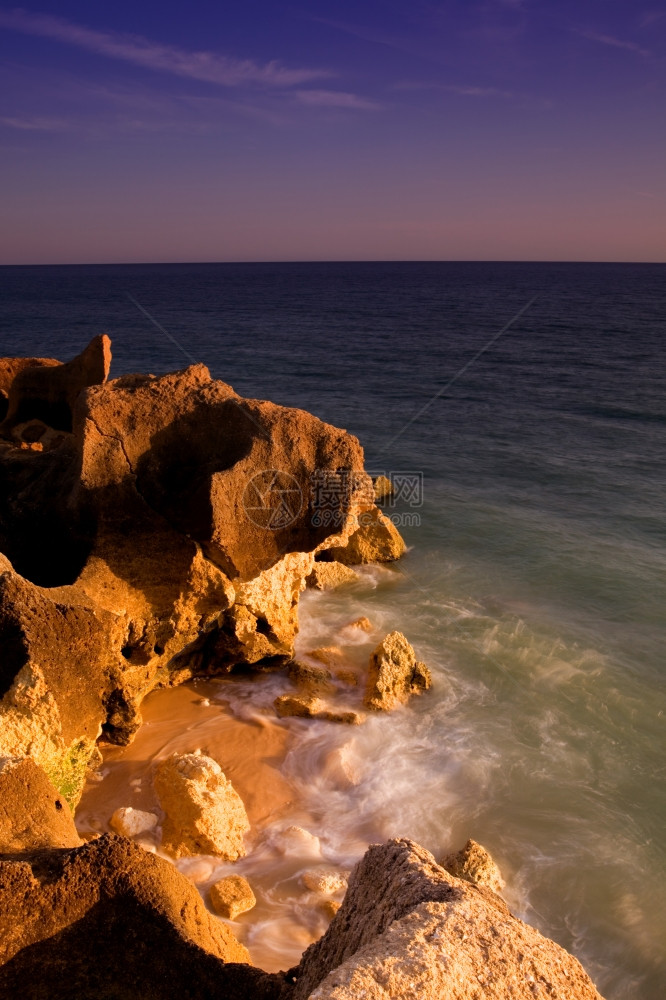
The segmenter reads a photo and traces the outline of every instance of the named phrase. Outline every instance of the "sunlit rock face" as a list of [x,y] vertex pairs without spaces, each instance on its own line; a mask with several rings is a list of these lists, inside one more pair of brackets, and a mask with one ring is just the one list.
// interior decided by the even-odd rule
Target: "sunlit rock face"
[[197,673],[227,672],[239,665],[282,666],[291,658],[298,625],[298,601],[319,550],[345,546],[357,528],[358,514],[372,508],[372,483],[363,470],[363,453],[357,439],[303,411],[242,398],[200,364],[162,377],[135,374],[107,382],[111,357],[108,337],[98,337],[74,361],[0,359],[0,381],[7,412],[0,430],[0,637],[4,653],[0,676],[0,754],[32,754],[75,804],[98,737],[121,744],[130,740],[140,724],[140,702],[153,687],[179,683]]

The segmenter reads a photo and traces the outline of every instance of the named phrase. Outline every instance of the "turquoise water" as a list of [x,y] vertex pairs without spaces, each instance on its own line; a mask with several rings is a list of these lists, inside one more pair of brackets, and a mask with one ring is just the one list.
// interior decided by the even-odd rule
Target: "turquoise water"
[[[666,608],[664,267],[643,265],[410,264],[0,268],[0,353],[69,356],[104,329],[114,338],[115,374],[130,370],[166,371],[199,359],[241,393],[303,407],[361,437],[373,472],[423,474],[418,503],[400,502],[390,513],[413,522],[402,531],[411,549],[398,565],[336,595],[307,595],[302,612],[303,646],[346,640],[340,626],[364,613],[379,627],[402,629],[434,673],[434,690],[397,715],[371,721],[353,734],[362,779],[355,789],[339,793],[312,778],[313,761],[344,736],[317,725],[303,730],[303,751],[290,760],[291,778],[302,787],[334,853],[353,855],[367,842],[391,835],[411,835],[439,855],[473,837],[489,847],[503,870],[512,909],[579,956],[607,1000],[660,1000],[666,992],[666,784],[664,780],[664,629]],[[535,303],[460,376],[455,376],[537,294]],[[180,348],[132,305],[128,293],[180,344]]]

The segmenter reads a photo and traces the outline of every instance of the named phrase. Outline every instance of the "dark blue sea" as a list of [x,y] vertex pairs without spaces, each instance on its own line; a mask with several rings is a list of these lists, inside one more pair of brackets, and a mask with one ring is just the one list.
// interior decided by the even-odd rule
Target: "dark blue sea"
[[306,594],[302,614],[303,642],[340,643],[339,626],[359,614],[405,632],[434,673],[434,690],[394,716],[371,720],[352,737],[361,779],[345,796],[333,798],[311,764],[323,749],[351,735],[318,723],[304,732],[302,754],[291,759],[291,781],[300,783],[330,857],[359,854],[366,843],[397,835],[413,837],[439,856],[473,837],[490,849],[504,872],[511,909],[578,956],[607,1000],[661,1000],[666,994],[666,787],[665,776],[666,522],[666,265],[519,263],[285,263],[0,268],[0,355],[54,356],[66,361],[101,331],[112,336],[115,375],[138,370],[160,374],[200,360],[241,394],[304,408],[360,437],[370,468],[410,484],[392,510],[411,549],[399,565],[366,575],[365,586],[326,595]]

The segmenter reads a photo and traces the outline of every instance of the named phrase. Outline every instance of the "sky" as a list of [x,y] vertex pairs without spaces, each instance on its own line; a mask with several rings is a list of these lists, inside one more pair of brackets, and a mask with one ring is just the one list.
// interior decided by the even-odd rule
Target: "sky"
[[577,260],[666,262],[666,0],[296,0],[289,2],[202,0],[147,2],[64,0],[19,8],[0,2],[0,264],[321,260]]

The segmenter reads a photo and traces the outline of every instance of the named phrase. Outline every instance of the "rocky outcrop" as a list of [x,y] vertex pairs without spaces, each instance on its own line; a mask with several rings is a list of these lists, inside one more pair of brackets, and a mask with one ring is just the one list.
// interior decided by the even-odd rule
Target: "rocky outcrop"
[[411,695],[420,693],[431,686],[430,672],[424,663],[417,661],[413,648],[402,633],[394,630],[382,640],[371,655],[364,704],[371,709],[381,711],[389,711],[408,701]]
[[288,979],[294,982],[293,1000],[386,1000],[479,1000],[501,1000],[559,996],[581,1000],[600,1000],[599,994],[575,958],[512,915],[498,895],[450,876],[426,850],[407,840],[395,840],[370,849],[352,873],[345,899],[324,937],[305,952],[300,966],[289,971]]
[[461,850],[447,855],[441,862],[443,868],[456,877],[477,885],[484,886],[499,894],[505,885],[499,868],[488,851],[474,840],[469,839]]
[[73,850],[46,850],[0,862],[0,995],[25,1000],[72,1000],[76,997],[100,1000],[134,1000],[138,996],[153,1000],[198,1000],[203,996],[218,996],[233,1000],[277,1000],[283,980],[251,968],[247,950],[237,942],[230,929],[208,913],[196,889],[171,864],[118,837],[107,835]]
[[44,771],[30,757],[14,758],[0,758],[0,854],[10,854],[50,847],[61,848],[78,846],[81,842],[74,824],[72,813],[67,803],[52,785]]
[[371,507],[358,515],[358,526],[344,545],[338,545],[325,549],[320,556],[321,560],[337,561],[348,566],[378,562],[390,562],[399,559],[407,549],[405,543],[393,522],[376,507]]
[[201,854],[212,854],[231,862],[245,855],[244,834],[251,828],[242,800],[215,760],[200,754],[181,754],[174,753],[157,765],[154,782],[154,787],[165,815],[162,831],[162,848],[176,858]]
[[309,587],[320,590],[327,590],[336,588],[345,584],[353,583],[359,580],[358,574],[348,566],[336,561],[330,562],[315,562],[313,569],[306,581]]
[[0,422],[6,418],[9,405],[9,394],[13,383],[20,372],[25,368],[52,367],[62,364],[55,359],[41,358],[1,358],[0,363]]
[[232,875],[224,878],[213,884],[210,891],[210,898],[211,904],[216,913],[227,919],[234,920],[243,913],[248,911],[256,905],[256,899],[249,883],[243,876]]
[[[108,338],[100,337],[69,364],[8,359],[0,363],[0,386],[8,396],[8,412],[0,431],[0,640],[4,653],[0,674],[0,754],[31,754],[75,803],[98,737],[127,744],[141,723],[140,704],[154,687],[179,683],[195,674],[229,672],[238,665],[279,666],[289,661],[298,624],[298,601],[319,550],[333,544],[344,545],[368,499],[362,452],[356,438],[304,412],[241,397],[199,365],[161,377],[134,375],[106,382],[110,357]],[[338,505],[326,523],[316,513],[312,481],[324,474]]]

